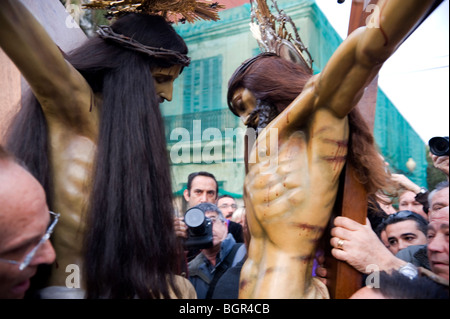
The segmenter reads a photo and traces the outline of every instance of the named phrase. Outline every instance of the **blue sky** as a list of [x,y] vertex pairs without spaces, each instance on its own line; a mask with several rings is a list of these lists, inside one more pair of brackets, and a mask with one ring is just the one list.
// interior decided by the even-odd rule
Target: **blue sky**
[[[399,111],[415,130],[426,144],[432,136],[449,136],[449,0],[445,0],[421,26],[411,35],[385,64],[379,74],[379,86],[391,100]],[[346,38],[351,8],[351,0],[347,0],[342,4],[338,4],[336,0],[316,0],[318,5],[342,38]]]

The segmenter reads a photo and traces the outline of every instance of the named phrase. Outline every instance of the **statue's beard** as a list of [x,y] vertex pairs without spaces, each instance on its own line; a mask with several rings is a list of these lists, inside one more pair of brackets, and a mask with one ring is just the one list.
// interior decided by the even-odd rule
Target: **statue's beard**
[[254,128],[257,133],[268,125],[278,114],[278,112],[275,106],[266,103],[258,100],[255,108],[250,114],[245,124],[249,127]]

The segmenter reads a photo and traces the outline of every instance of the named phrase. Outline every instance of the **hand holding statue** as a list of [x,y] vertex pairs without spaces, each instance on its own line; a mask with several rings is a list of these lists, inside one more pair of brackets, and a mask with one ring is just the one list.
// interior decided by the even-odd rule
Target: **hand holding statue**
[[375,269],[380,270],[388,270],[395,267],[398,263],[402,264],[384,245],[372,229],[369,219],[365,219],[367,224],[363,225],[347,217],[337,216],[334,221],[334,227],[331,231],[332,238],[330,242],[333,247],[331,253],[337,259],[346,262],[362,273],[367,274],[371,273]]

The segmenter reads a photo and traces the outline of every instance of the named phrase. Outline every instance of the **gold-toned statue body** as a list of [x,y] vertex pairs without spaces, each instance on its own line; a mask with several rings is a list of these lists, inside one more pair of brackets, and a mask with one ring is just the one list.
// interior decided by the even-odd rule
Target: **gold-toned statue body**
[[[259,133],[255,143],[249,146],[248,173],[245,180],[244,193],[249,228],[252,236],[247,260],[242,269],[239,298],[329,298],[328,291],[320,281],[312,277],[312,268],[318,241],[322,236],[329,221],[338,191],[339,177],[346,162],[351,147],[348,115],[356,105],[367,87],[384,63],[417,25],[429,10],[433,1],[412,1],[382,0],[378,2],[373,25],[358,29],[351,34],[335,52],[321,73],[311,77],[300,95],[263,129]],[[251,114],[257,106],[257,98],[247,87],[233,87],[231,108],[235,114],[244,118],[244,122],[251,127]]]
[[[76,266],[79,271],[76,275],[82,276],[84,261],[84,252],[82,251],[85,234],[86,214],[93,185],[94,164],[96,159],[99,134],[99,124],[103,98],[101,92],[94,94],[92,88],[78,70],[67,61],[60,50],[42,26],[22,3],[14,1],[3,1],[0,10],[0,46],[16,65],[28,83],[43,112],[47,126],[49,165],[51,169],[53,211],[61,213],[58,226],[55,230],[52,239],[56,254],[56,261],[53,266],[47,286],[71,286],[71,275]],[[180,73],[182,65],[176,64],[168,68],[156,67],[147,70],[154,78],[154,89],[160,102],[172,99],[173,83]],[[78,281],[83,286],[83,278],[78,277]]]
[[[245,180],[246,203],[248,220],[252,237],[248,259],[243,270],[243,277],[253,279],[241,282],[242,298],[328,298],[326,287],[311,275],[316,246],[323,233],[331,215],[338,188],[340,174],[345,163],[349,133],[347,119],[334,116],[330,111],[322,109],[305,118],[305,124],[296,123],[296,118],[289,112],[283,113],[273,121],[262,131],[252,149],[250,158],[256,157],[256,163],[249,163],[249,171]],[[279,148],[271,152],[270,144],[271,134],[277,135]],[[282,291],[273,287],[283,287]],[[265,149],[269,154],[263,154]]]

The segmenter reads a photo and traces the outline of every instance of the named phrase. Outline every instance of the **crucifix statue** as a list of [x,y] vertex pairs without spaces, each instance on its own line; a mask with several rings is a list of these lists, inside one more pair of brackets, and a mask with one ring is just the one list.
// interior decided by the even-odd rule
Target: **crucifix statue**
[[[85,6],[94,9],[105,9],[116,18],[110,26],[102,26],[98,33],[70,52],[63,52],[42,24],[49,22],[35,17],[33,11],[18,0],[1,0],[0,5],[0,46],[24,77],[31,88],[10,126],[5,139],[8,150],[27,165],[30,171],[46,189],[48,207],[62,216],[52,238],[56,253],[56,262],[52,267],[48,279],[42,288],[40,297],[54,287],[70,290],[67,270],[78,269],[80,287],[87,298],[151,298],[192,297],[193,286],[184,278],[177,275],[180,247],[173,228],[173,212],[170,170],[160,106],[163,101],[172,99],[173,82],[190,62],[187,45],[171,25],[174,17],[190,22],[200,19],[218,20],[218,5],[195,0],[180,0],[175,3],[162,0],[90,1]],[[60,30],[68,37],[73,26],[73,22],[60,26]],[[47,6],[48,1],[32,1],[37,8]],[[53,5],[62,5],[54,0],[47,12],[53,12]]]
[[[356,107],[368,85],[373,81],[383,64],[395,51],[429,11],[434,1],[416,0],[412,1],[382,0],[378,2],[374,24],[354,30],[334,53],[321,73],[312,76],[309,59],[304,47],[298,44],[301,40],[289,41],[291,35],[284,29],[289,20],[282,11],[278,16],[268,13],[266,1],[258,0],[253,12],[261,27],[259,40],[265,52],[244,62],[235,72],[229,82],[228,104],[231,111],[242,118],[246,126],[255,132],[255,141],[248,144],[247,172],[244,187],[244,197],[251,236],[248,257],[242,269],[240,283],[240,298],[330,298],[329,291],[322,282],[312,276],[311,272],[318,243],[325,232],[342,186],[340,181],[346,165],[351,166],[350,175],[362,185],[363,208],[366,204],[365,194],[370,195],[389,186],[390,179],[378,154],[370,127]],[[277,21],[281,26],[275,31]]]

